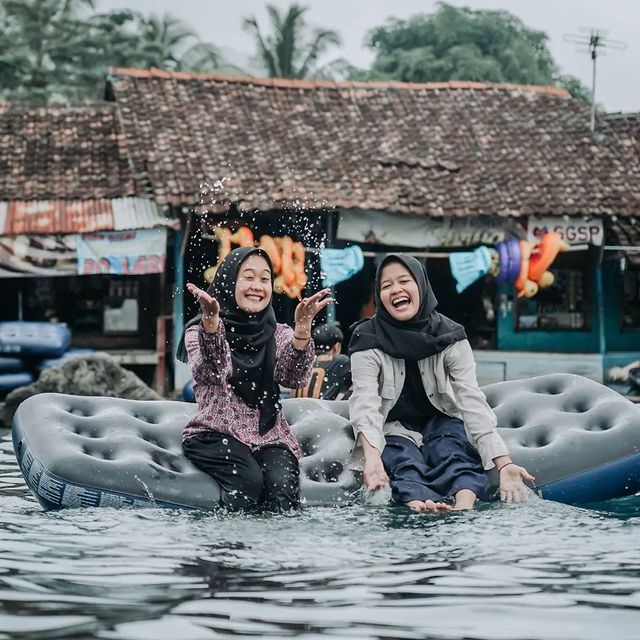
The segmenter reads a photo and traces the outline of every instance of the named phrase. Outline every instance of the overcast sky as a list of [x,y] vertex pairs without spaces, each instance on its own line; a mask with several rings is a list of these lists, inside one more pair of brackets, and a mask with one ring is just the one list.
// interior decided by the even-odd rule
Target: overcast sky
[[[563,34],[579,34],[579,27],[594,27],[605,31],[608,38],[625,42],[628,47],[623,51],[610,51],[598,58],[596,100],[609,111],[640,111],[640,0],[466,0],[449,0],[450,4],[478,9],[506,9],[519,17],[529,27],[548,33],[550,50],[563,72],[577,76],[586,86],[591,87],[591,60],[588,53],[578,51],[576,46],[563,40]],[[264,2],[260,0],[97,0],[98,11],[125,7],[156,14],[170,13],[188,23],[201,37],[226,51],[232,50],[244,57],[255,54],[253,39],[242,28],[242,18],[255,14],[264,30],[268,28]],[[437,0],[298,0],[300,4],[308,6],[307,21],[312,26],[330,28],[340,31],[344,45],[330,57],[343,57],[355,65],[365,67],[372,61],[372,53],[362,43],[368,30],[385,22],[389,17],[406,18],[421,12],[429,13],[435,9]],[[272,4],[284,8],[289,6],[291,0],[271,0]]]

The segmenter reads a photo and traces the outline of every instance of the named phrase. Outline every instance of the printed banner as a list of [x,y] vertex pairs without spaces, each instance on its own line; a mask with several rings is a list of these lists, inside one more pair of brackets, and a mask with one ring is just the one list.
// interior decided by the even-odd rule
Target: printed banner
[[426,216],[408,215],[375,211],[349,211],[341,210],[337,235],[339,239],[365,243],[402,246],[422,249],[437,247],[464,247],[482,244],[491,246],[511,235],[519,237],[524,236],[524,230],[519,221],[508,218],[500,218],[493,216],[455,218],[451,217],[435,219]]
[[77,252],[77,273],[81,275],[106,274],[129,275],[138,275],[164,272],[166,256],[166,228],[156,228],[124,231],[110,231],[78,235]]
[[76,251],[77,235],[72,233],[67,235],[28,235],[6,236],[0,237],[0,277],[56,276],[75,275],[77,271],[77,260]]

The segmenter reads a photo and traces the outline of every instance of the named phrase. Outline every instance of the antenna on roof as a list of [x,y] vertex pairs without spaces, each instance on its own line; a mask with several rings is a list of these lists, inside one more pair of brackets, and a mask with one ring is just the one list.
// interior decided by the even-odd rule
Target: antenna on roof
[[607,33],[607,31],[584,27],[579,27],[579,31],[584,35],[565,34],[563,37],[564,41],[580,45],[578,51],[589,51],[592,61],[591,111],[590,128],[592,132],[595,130],[595,99],[596,77],[596,61],[600,49],[606,49],[625,50],[627,46],[625,42],[609,39],[604,37]]

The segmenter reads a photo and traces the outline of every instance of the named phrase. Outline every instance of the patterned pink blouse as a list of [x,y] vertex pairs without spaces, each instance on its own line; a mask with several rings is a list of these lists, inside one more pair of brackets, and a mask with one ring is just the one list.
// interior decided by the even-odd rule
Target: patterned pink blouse
[[[206,333],[201,325],[194,325],[186,331],[185,342],[194,382],[193,387],[198,409],[196,413],[183,429],[183,441],[199,433],[210,431],[227,434],[249,446],[254,451],[269,445],[284,445],[300,459],[302,452],[299,444],[291,431],[280,409],[273,428],[263,436],[258,433],[259,409],[249,407],[233,390],[227,381],[232,372],[231,356],[223,322],[220,321],[218,332]],[[286,388],[300,388],[309,384],[315,353],[313,340],[302,350],[295,349],[292,343],[293,329],[287,325],[278,324],[275,332],[276,348],[275,381]]]

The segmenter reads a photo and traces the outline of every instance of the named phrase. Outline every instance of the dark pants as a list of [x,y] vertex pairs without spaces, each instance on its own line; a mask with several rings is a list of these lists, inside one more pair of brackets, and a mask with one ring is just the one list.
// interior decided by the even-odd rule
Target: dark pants
[[488,500],[492,498],[488,485],[487,477],[477,451],[469,442],[461,420],[444,415],[440,415],[430,418],[422,430],[423,444],[420,448],[410,439],[400,436],[388,436],[382,456],[382,461],[389,476],[393,500],[404,503],[415,500],[451,501],[457,492],[463,489],[470,489],[482,500]]
[[218,482],[221,486],[223,506],[233,510],[261,505],[269,510],[278,511],[290,510],[299,506],[299,468],[297,459],[291,451],[281,446],[268,446],[254,452],[246,445],[230,436],[214,432],[209,432],[187,439],[183,444],[184,453],[191,462]]

